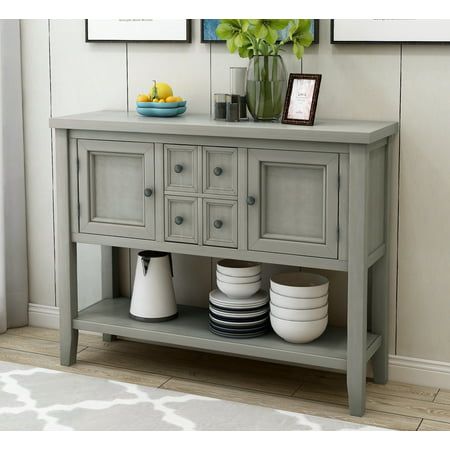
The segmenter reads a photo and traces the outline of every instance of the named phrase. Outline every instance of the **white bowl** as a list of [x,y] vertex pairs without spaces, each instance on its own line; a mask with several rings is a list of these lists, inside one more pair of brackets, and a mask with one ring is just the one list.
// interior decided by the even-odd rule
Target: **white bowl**
[[280,319],[271,314],[270,315],[270,321],[273,329],[277,335],[288,342],[293,343],[302,344],[310,342],[322,335],[326,328],[328,321],[328,316],[318,320],[312,321],[293,321]]
[[270,306],[270,310],[272,314],[276,317],[280,319],[284,319],[292,321],[313,321],[321,319],[327,316],[328,312],[328,303],[324,306],[318,308],[306,309],[292,309],[280,307],[275,305],[271,301]]
[[320,297],[327,294],[329,284],[328,279],[320,275],[312,273],[296,271],[297,272],[285,272],[276,274],[271,277],[271,290],[279,294],[291,297],[309,298]]
[[261,276],[260,274],[254,275],[256,276],[237,277],[225,275],[217,271],[216,274],[216,278],[221,281],[233,284],[238,284],[253,283],[261,280]]
[[217,271],[225,275],[237,277],[243,277],[254,276],[260,274],[261,270],[261,265],[258,263],[246,261],[234,260],[229,259],[225,259],[217,262]]
[[317,308],[327,305],[328,301],[328,294],[321,297],[311,298],[304,298],[284,296],[270,290],[270,298],[272,303],[277,306],[284,308],[299,310]]
[[261,287],[261,281],[253,282],[255,283],[235,284],[228,283],[218,280],[217,281],[217,285],[220,290],[221,291],[230,298],[235,299],[245,299],[250,297],[256,293]]

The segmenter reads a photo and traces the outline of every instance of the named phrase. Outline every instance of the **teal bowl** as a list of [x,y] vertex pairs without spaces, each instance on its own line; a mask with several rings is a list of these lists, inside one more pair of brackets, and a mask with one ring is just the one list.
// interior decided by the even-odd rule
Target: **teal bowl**
[[185,112],[187,108],[184,106],[180,107],[170,108],[157,108],[155,107],[151,108],[147,107],[143,108],[139,107],[136,110],[139,114],[144,116],[151,117],[172,117],[180,115]]
[[152,108],[163,109],[170,109],[182,107],[185,107],[187,102],[186,101],[183,101],[179,102],[164,103],[148,102],[136,102],[138,108],[144,108],[148,109]]

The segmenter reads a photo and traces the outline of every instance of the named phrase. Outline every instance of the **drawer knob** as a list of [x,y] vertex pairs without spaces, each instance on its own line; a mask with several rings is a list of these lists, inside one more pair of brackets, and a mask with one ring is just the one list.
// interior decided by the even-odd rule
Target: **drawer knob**
[[251,196],[248,196],[246,200],[247,204],[251,206],[255,204],[256,202],[256,201],[255,197]]
[[224,223],[220,220],[215,220],[213,223],[214,227],[217,229],[218,229],[222,228],[223,224]]
[[175,220],[175,224],[177,225],[181,225],[183,222],[183,217],[179,216],[176,216],[174,222]]
[[213,171],[214,175],[219,176],[223,173],[223,169],[220,167],[215,167]]
[[148,188],[147,187],[144,191],[145,198],[146,197],[151,197],[153,193],[152,189]]
[[183,166],[179,164],[176,164],[174,167],[174,172],[177,173],[181,173],[183,170]]

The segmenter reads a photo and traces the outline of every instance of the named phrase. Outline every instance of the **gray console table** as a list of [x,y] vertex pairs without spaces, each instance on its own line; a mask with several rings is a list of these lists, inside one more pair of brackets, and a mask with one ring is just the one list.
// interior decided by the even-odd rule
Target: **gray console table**
[[[216,122],[206,116],[190,114],[170,119],[144,118],[134,113],[105,111],[49,119],[55,129],[56,265],[57,302],[60,308],[61,365],[75,364],[79,329],[144,340],[149,342],[264,360],[346,371],[350,414],[363,415],[365,408],[366,364],[372,359],[375,383],[387,382],[387,337],[388,319],[387,296],[388,167],[390,138],[398,131],[394,122],[320,121],[313,127],[251,122],[236,123]],[[141,323],[128,318],[129,300],[122,298],[104,299],[79,312],[77,306],[76,242],[128,248],[161,250],[176,253],[250,260],[348,272],[347,328],[328,328],[322,337],[307,345],[288,344],[273,334],[246,340],[225,339],[209,333],[206,309],[181,306],[179,319],[164,323]]]

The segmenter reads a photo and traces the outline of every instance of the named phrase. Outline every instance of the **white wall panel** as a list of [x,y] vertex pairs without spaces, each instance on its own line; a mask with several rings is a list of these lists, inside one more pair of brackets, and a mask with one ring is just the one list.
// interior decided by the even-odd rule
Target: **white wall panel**
[[450,362],[450,168],[450,142],[449,135],[450,113],[450,46],[430,46],[410,45],[403,48],[402,89],[402,112],[400,180],[399,269],[398,316],[398,353],[406,356]]
[[29,288],[29,302],[55,307],[54,262],[53,213],[52,182],[52,160],[51,131],[48,126],[48,119],[50,115],[49,41],[48,26],[48,20],[22,20],[21,26],[22,75],[25,159],[25,172],[27,211],[27,229]]

